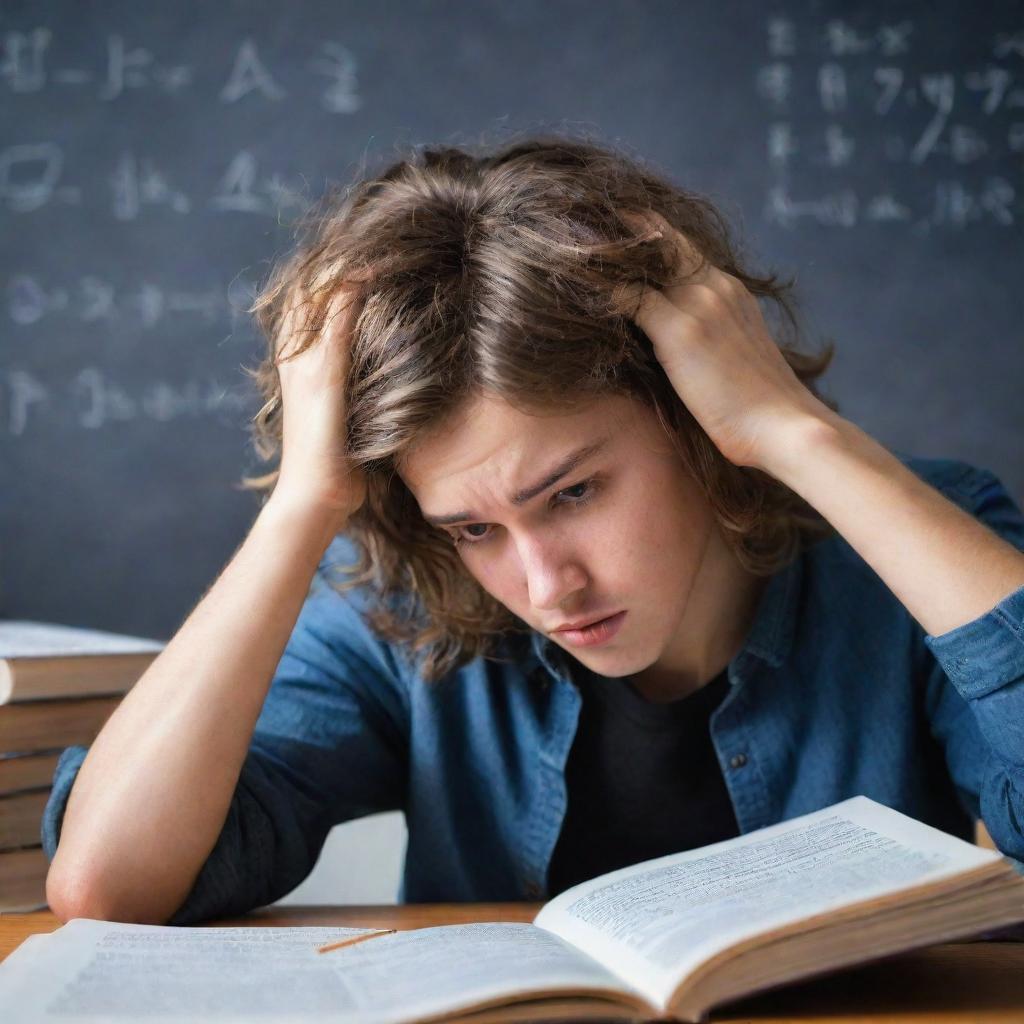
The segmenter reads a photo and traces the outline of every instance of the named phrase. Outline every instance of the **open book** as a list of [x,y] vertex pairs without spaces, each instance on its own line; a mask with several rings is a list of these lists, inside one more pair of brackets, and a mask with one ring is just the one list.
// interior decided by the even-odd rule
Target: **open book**
[[382,934],[320,954],[312,938],[327,943],[327,933],[350,934],[353,929],[185,929],[74,920],[50,936],[32,936],[0,968],[0,1000],[7,1024],[41,1024],[69,1011],[84,1019],[172,1021],[352,1022],[389,1024],[440,1019],[475,1021],[567,1020],[588,1016],[628,1022],[653,1018],[702,1021],[713,1006],[785,983],[924,945],[977,935],[1024,921],[1024,878],[996,851],[976,847],[860,796],[813,813],[716,844],[618,870],[569,889],[542,907],[532,924],[492,923],[441,926]]

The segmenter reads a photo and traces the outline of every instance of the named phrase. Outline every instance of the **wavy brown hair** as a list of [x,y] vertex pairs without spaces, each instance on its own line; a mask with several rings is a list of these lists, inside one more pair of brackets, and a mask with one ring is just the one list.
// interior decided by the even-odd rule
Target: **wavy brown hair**
[[[314,343],[329,303],[342,284],[360,280],[362,308],[352,328],[347,400],[348,455],[367,475],[367,498],[345,527],[358,555],[337,590],[368,584],[376,593],[367,621],[378,634],[420,655],[421,673],[430,681],[478,656],[494,656],[499,637],[530,632],[526,624],[488,594],[466,570],[448,534],[426,523],[397,470],[415,443],[475,395],[488,392],[526,411],[564,411],[605,394],[627,394],[651,407],[705,494],[726,540],[745,568],[768,576],[793,560],[804,546],[834,531],[808,503],[765,472],[732,464],[721,454],[676,394],[643,331],[633,321],[638,283],[661,288],[678,277],[678,254],[671,240],[629,226],[621,212],[657,211],[717,267],[737,278],[759,299],[775,340],[801,382],[832,410],[838,408],[813,385],[832,360],[834,343],[815,356],[798,351],[800,328],[790,280],[754,273],[734,242],[726,219],[708,198],[680,187],[636,157],[584,138],[535,134],[497,146],[410,147],[379,175],[330,189],[299,225],[299,240],[291,254],[278,263],[250,309],[268,342],[268,355],[252,374],[265,401],[252,423],[254,445],[262,460],[274,459],[281,447],[282,405],[274,342],[285,312],[301,292],[307,304],[308,344]],[[241,482],[270,496],[277,470]]]

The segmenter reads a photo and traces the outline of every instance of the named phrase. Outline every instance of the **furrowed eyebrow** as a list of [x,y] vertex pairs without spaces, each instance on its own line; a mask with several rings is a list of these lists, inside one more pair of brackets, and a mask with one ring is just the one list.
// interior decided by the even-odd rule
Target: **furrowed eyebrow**
[[[508,498],[509,504],[516,507],[521,506],[552,486],[582,464],[595,456],[606,448],[610,438],[604,437],[597,441],[582,447],[572,452],[543,478],[534,484],[516,492]],[[424,519],[432,525],[441,526],[451,525],[480,518],[477,513],[468,510],[444,515],[424,515]]]

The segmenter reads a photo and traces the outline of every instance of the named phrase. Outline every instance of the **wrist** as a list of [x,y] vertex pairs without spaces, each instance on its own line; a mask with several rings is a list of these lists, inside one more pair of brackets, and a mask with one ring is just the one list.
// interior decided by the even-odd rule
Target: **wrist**
[[344,530],[353,512],[349,508],[340,506],[320,496],[275,487],[261,510],[260,515],[288,525],[292,528],[315,534],[323,540],[325,548],[335,534]]
[[860,429],[824,405],[822,412],[805,413],[795,416],[774,433],[762,449],[758,467],[788,486],[795,488],[801,476],[822,452],[850,442],[850,432]]

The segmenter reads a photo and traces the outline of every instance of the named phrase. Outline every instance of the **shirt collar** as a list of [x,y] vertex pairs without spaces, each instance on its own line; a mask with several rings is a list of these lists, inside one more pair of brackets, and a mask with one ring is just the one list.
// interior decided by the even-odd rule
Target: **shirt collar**
[[804,556],[802,554],[770,577],[761,594],[752,624],[743,647],[743,652],[758,657],[777,668],[785,662],[791,652],[796,629],[797,615],[804,570],[803,566]]
[[555,641],[545,634],[534,630],[531,637],[531,648],[536,659],[551,676],[558,678],[566,678],[572,681],[572,672],[570,658]]

